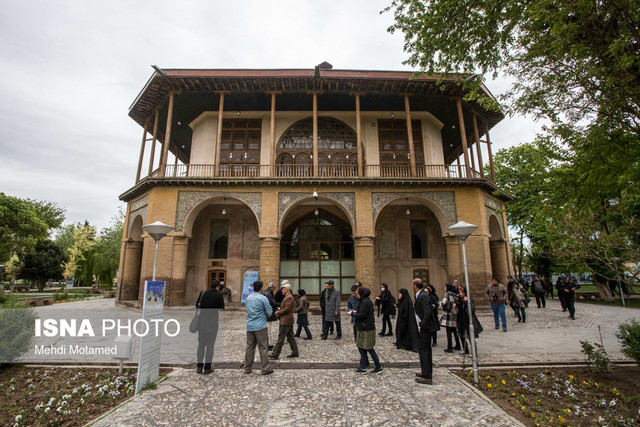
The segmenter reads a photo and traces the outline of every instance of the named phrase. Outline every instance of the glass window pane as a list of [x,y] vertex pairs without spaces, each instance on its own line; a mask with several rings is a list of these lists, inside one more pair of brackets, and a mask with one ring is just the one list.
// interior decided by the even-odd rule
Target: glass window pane
[[355,278],[355,262],[353,261],[342,261],[342,276],[354,276]]
[[340,261],[321,261],[320,266],[321,264],[321,269],[323,277],[324,276],[339,276],[340,274]]
[[341,281],[341,293],[344,295],[350,295],[351,293],[351,288],[355,283],[355,278],[343,278]]
[[319,279],[317,278],[303,278],[301,279],[300,280],[300,287],[305,290],[306,294],[316,294],[316,295],[320,293],[320,286]]
[[319,263],[316,261],[300,261],[300,276],[303,277],[314,277],[312,276],[318,277],[320,274],[319,267]]
[[297,277],[299,274],[299,263],[296,259],[296,261],[281,261],[280,266],[280,276],[283,277],[293,276]]
[[286,279],[290,282],[292,293],[295,294],[296,294],[299,288],[299,280],[296,276],[296,278],[292,278]]
[[327,259],[339,259],[339,243],[320,243],[320,259],[326,260]]

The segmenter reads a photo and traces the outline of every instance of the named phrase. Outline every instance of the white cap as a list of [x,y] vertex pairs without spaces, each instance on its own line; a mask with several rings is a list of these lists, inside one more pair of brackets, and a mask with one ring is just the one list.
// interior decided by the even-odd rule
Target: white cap
[[281,288],[291,288],[291,285],[288,283],[286,283],[282,285]]

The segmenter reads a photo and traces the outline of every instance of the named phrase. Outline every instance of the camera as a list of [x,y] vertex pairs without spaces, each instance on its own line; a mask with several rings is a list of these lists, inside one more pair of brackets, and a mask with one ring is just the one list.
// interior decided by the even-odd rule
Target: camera
[[497,302],[498,300],[498,295],[494,293],[493,295],[492,293],[492,300],[493,302]]

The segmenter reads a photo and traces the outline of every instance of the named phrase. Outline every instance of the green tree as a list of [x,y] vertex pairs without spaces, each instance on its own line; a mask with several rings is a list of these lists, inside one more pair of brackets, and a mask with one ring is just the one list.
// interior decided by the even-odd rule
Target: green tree
[[37,243],[33,251],[25,255],[24,260],[24,264],[21,271],[21,277],[31,280],[37,281],[39,290],[42,291],[48,279],[58,280],[62,277],[63,269],[62,264],[65,260],[63,251],[51,240],[44,240]]
[[124,213],[121,209],[118,214],[111,219],[110,225],[101,231],[96,244],[93,250],[93,256],[94,260],[93,267],[93,273],[101,282],[110,286],[115,278],[119,264],[120,254],[124,223]]
[[603,2],[588,0],[559,1],[549,0],[516,1],[512,0],[393,0],[386,10],[394,13],[395,22],[388,31],[402,31],[405,39],[404,49],[409,55],[406,63],[429,73],[476,73],[496,75],[503,73],[513,78],[514,83],[509,97],[515,110],[549,119],[556,124],[570,123],[577,125],[586,120],[588,126],[603,122],[614,128],[640,135],[640,9],[634,0],[610,0]]
[[38,213],[32,204],[26,201],[0,193],[0,260],[8,260],[14,253],[26,252],[30,251],[38,241],[46,238],[48,234],[48,227],[46,222],[39,217]]
[[24,200],[32,205],[41,219],[46,223],[49,229],[54,229],[59,228],[65,219],[65,209],[52,202],[29,199]]
[[534,144],[528,143],[502,150],[496,153],[494,164],[496,172],[496,180],[503,193],[511,196],[511,200],[506,203],[506,210],[507,220],[510,228],[515,231],[515,236],[512,242],[512,249],[519,276],[523,271],[523,264],[528,255],[526,248],[527,242],[531,242],[532,252],[537,245],[543,245],[547,238],[547,227],[551,213],[550,196],[553,192],[551,177],[552,163],[545,153]]
[[19,276],[22,269],[22,262],[17,254],[13,254],[7,262],[5,266],[5,273],[10,276],[11,284],[14,284],[17,277]]
[[69,251],[69,258],[64,264],[64,277],[68,279],[75,277],[77,272],[82,268],[81,273],[84,271],[83,278],[85,282],[91,282],[87,278],[87,273],[91,278],[91,266],[83,265],[87,259],[87,253],[95,244],[95,240],[96,232],[95,228],[86,221],[83,225],[76,228],[73,233],[73,243]]

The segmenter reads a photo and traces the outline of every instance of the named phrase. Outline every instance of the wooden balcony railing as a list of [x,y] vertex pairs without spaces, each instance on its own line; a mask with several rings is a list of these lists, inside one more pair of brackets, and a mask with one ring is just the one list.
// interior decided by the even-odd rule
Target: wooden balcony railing
[[346,164],[318,165],[318,175],[314,174],[313,165],[299,165],[291,164],[287,165],[229,164],[221,165],[217,177],[214,165],[186,164],[179,165],[166,165],[164,177],[159,169],[154,170],[150,177],[159,178],[293,178],[410,178],[472,179],[483,178],[479,172],[463,166],[443,165],[417,165],[415,178],[411,173],[410,165],[364,165],[364,176],[358,177],[358,165]]

